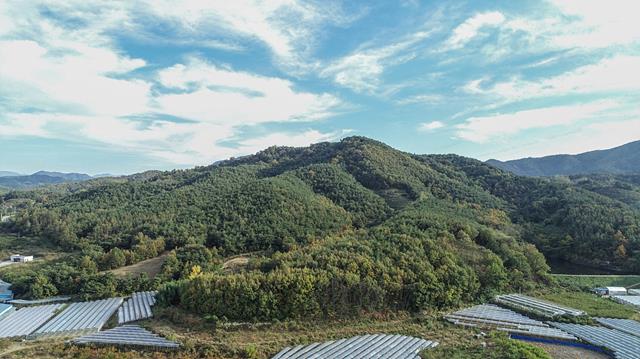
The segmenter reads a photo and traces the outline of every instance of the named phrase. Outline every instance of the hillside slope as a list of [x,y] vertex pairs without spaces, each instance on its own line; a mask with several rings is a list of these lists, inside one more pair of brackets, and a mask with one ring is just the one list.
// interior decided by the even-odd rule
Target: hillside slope
[[568,175],[601,173],[616,174],[631,174],[640,172],[640,141],[635,141],[612,149],[593,151],[575,155],[556,155],[537,158],[528,158],[506,161],[491,160],[487,161],[488,164],[519,175],[530,176],[545,176]]
[[[171,251],[158,278],[168,284],[162,291],[163,300],[202,314],[235,319],[267,320],[275,318],[345,316],[365,310],[420,310],[430,307],[446,307],[481,298],[505,289],[520,290],[547,279],[548,266],[534,245],[551,258],[631,271],[640,270],[640,213],[629,204],[566,181],[515,176],[475,160],[452,155],[412,155],[367,138],[351,137],[336,143],[321,143],[304,148],[272,147],[254,155],[189,170],[146,173],[116,180],[94,180],[77,185],[4,195],[15,200],[24,195],[32,203],[19,211],[5,230],[44,238],[78,253],[77,262],[82,272],[63,277],[51,270],[48,281],[58,292],[73,290],[73,278],[89,270],[108,270],[156,256],[166,249]],[[222,257],[249,253],[251,258],[243,271],[229,273],[221,270]],[[26,291],[32,290],[34,279],[15,278]]]

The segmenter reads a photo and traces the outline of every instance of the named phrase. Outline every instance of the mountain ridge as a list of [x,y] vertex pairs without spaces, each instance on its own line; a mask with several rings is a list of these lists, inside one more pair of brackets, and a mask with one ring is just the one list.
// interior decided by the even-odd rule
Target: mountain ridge
[[493,166],[519,175],[530,176],[547,176],[593,174],[631,174],[640,173],[640,141],[635,141],[623,145],[608,149],[596,150],[574,155],[562,154],[540,157],[536,158],[532,157],[506,161],[502,161],[491,159],[485,162]]
[[2,171],[1,173],[7,173],[10,175],[0,176],[0,187],[10,190],[13,189],[27,189],[50,185],[65,183],[86,181],[95,178],[87,174],[77,173],[68,173],[48,171],[38,171],[29,175],[24,175],[9,171]]

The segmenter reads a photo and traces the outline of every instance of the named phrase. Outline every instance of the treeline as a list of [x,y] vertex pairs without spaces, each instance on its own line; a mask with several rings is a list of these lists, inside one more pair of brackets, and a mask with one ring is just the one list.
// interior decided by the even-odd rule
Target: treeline
[[12,284],[12,289],[19,298],[30,298],[34,299],[45,298],[58,295],[72,295],[81,300],[88,300],[108,298],[123,295],[127,295],[133,292],[140,291],[152,290],[159,286],[160,281],[150,279],[146,275],[132,276],[124,278],[120,278],[110,273],[100,273],[94,261],[86,256],[72,256],[53,263],[32,265],[3,271],[2,279]]

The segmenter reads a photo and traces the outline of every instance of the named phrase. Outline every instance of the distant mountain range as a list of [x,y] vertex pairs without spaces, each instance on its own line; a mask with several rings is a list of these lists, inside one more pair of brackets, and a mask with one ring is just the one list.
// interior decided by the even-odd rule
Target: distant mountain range
[[629,174],[640,173],[640,141],[636,141],[621,146],[610,149],[593,151],[575,155],[555,155],[537,158],[528,158],[506,161],[500,161],[492,159],[486,162],[493,166],[513,173],[518,175],[529,176],[545,176],[591,174]]
[[94,178],[105,177],[110,175],[99,175],[94,177],[87,174],[77,173],[68,173],[44,171],[39,171],[30,175],[22,175],[22,174],[10,171],[0,171],[0,187],[7,189],[24,189],[37,187],[47,185],[57,184],[71,182],[77,182],[86,181]]

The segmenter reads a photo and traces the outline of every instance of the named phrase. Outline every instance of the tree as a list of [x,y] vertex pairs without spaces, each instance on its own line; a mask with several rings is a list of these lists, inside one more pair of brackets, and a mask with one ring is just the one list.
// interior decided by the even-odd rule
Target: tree
[[43,275],[39,274],[35,276],[33,283],[30,285],[31,295],[35,298],[46,298],[57,294],[57,289],[54,285],[50,283],[49,279]]
[[84,272],[89,274],[93,274],[97,272],[98,271],[97,266],[94,260],[90,257],[85,255],[81,259],[78,265],[80,269]]
[[103,268],[108,269],[113,269],[121,267],[127,265],[127,260],[124,251],[119,248],[112,248],[109,252],[104,255],[103,262]]

